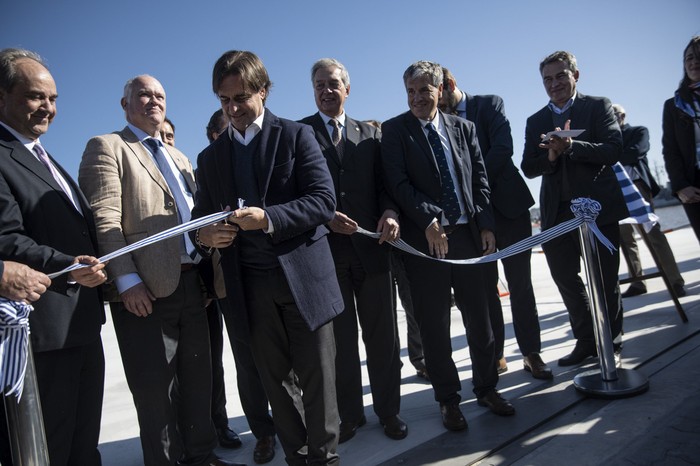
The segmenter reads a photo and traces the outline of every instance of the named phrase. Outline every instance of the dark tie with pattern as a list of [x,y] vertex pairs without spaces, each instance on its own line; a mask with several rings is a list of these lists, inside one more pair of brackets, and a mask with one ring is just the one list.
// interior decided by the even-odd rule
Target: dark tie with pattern
[[426,128],[428,131],[428,140],[435,156],[440,174],[441,184],[441,194],[440,205],[443,210],[444,214],[450,225],[455,225],[461,215],[461,211],[456,193],[455,188],[449,169],[445,153],[441,142],[439,136],[432,123],[427,123]]
[[339,158],[342,161],[344,153],[344,147],[342,135],[342,130],[339,123],[336,119],[332,119],[328,122],[333,128],[332,138],[332,142],[335,148]]

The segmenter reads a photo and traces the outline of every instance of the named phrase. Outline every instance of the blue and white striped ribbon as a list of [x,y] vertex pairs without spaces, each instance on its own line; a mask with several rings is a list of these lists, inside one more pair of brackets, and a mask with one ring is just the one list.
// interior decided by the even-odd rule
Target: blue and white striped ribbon
[[633,223],[642,224],[648,233],[658,221],[658,217],[652,212],[650,204],[645,200],[635,185],[622,165],[618,162],[612,166],[622,190],[624,198],[631,216],[622,220],[618,223],[630,224]]
[[28,338],[29,331],[28,318],[33,306],[24,303],[12,301],[0,297],[0,392],[6,396],[16,394],[18,400],[22,394],[26,365]]
[[[612,253],[615,248],[610,242],[600,231],[595,223],[597,216],[601,209],[601,205],[596,201],[586,198],[578,198],[571,201],[571,209],[575,216],[574,218],[521,241],[489,255],[474,258],[457,260],[439,259],[425,254],[417,250],[401,239],[388,242],[393,246],[407,253],[428,259],[435,260],[456,265],[475,264],[491,262],[505,258],[531,249],[535,246],[551,240],[574,230],[585,222],[601,243]],[[380,233],[370,232],[358,227],[358,233],[377,239],[380,237]]]
[[[0,298],[0,392],[7,395],[16,394],[19,400],[22,393],[27,361],[27,350],[29,330],[29,314],[33,309],[32,305]],[[139,241],[99,258],[100,262],[104,262],[157,242],[191,231],[222,220],[231,215],[231,211],[222,211],[174,227]],[[87,266],[83,264],[74,264],[64,269],[48,276],[52,279],[63,274]]]
[[[223,212],[214,213],[179,225],[143,239],[98,258],[100,262],[105,262],[149,245],[208,225],[222,220],[231,215],[231,211],[221,211]],[[88,265],[78,263],[70,266],[60,271],[47,275],[52,279],[65,273],[84,267]]]

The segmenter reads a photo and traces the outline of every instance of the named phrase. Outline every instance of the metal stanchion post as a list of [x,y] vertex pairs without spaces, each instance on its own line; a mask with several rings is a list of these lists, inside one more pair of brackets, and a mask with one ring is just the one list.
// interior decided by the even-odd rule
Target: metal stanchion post
[[49,466],[49,460],[38,388],[35,371],[31,343],[29,343],[27,353],[27,365],[22,396],[18,402],[16,394],[5,398],[5,404],[13,462],[15,466]]
[[579,235],[586,272],[597,348],[601,368],[581,373],[574,378],[574,387],[587,395],[609,398],[616,398],[637,395],[647,390],[649,385],[648,380],[644,375],[636,371],[628,369],[616,368],[615,364],[613,344],[608,316],[597,246],[597,240],[588,225],[584,223],[579,228]]

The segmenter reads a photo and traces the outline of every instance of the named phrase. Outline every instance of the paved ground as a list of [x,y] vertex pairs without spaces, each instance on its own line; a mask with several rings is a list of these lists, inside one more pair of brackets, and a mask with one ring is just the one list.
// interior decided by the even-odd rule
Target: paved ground
[[[647,280],[648,294],[625,300],[625,345],[623,353],[623,368],[648,378],[650,388],[646,393],[623,399],[597,399],[584,396],[574,387],[573,380],[578,373],[598,368],[595,360],[584,367],[558,368],[555,360],[571,351],[573,344],[566,311],[552,281],[543,254],[535,252],[532,257],[533,277],[542,328],[544,360],[554,369],[555,377],[551,382],[535,380],[523,371],[512,329],[508,297],[503,300],[506,322],[506,354],[510,370],[500,378],[499,390],[515,404],[517,412],[514,417],[500,418],[477,406],[471,391],[469,356],[459,313],[453,312],[453,338],[454,358],[463,381],[461,407],[469,423],[469,431],[457,433],[445,431],[441,424],[438,405],[434,401],[431,387],[416,377],[405,350],[405,315],[399,311],[399,324],[403,345],[402,417],[409,423],[409,436],[403,441],[394,441],[385,437],[372,410],[367,378],[365,373],[365,410],[368,422],[351,441],[339,446],[342,464],[354,466],[394,465],[461,465],[474,464],[497,465],[683,465],[700,463],[700,247],[691,229],[683,228],[669,233],[668,237],[686,281],[687,297],[680,299],[690,322],[683,324],[679,318],[661,279]],[[107,362],[105,399],[100,448],[105,466],[136,466],[142,464],[135,411],[124,377],[112,326],[109,321],[103,332]],[[227,346],[225,358],[228,410],[231,426],[240,433],[244,444],[239,450],[217,450],[223,458],[251,464],[254,441],[242,413],[235,389],[235,373],[232,356]],[[653,260],[641,245],[643,263],[652,271]],[[279,445],[272,466],[285,465]]]

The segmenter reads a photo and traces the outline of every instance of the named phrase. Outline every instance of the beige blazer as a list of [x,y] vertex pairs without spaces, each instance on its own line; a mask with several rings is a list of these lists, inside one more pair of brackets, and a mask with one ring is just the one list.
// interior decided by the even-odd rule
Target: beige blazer
[[[177,225],[178,219],[176,201],[148,150],[127,126],[121,131],[92,138],[87,144],[79,169],[79,183],[92,207],[96,225],[99,254],[103,255]],[[173,293],[178,284],[180,275],[180,254],[178,238],[171,238],[112,260],[106,267],[110,282],[115,278],[128,273],[137,273],[150,291],[157,298],[166,297]],[[167,146],[167,150],[193,193],[196,192],[192,166],[186,156],[172,146]],[[108,287],[106,298],[111,301],[119,301],[115,287]]]

